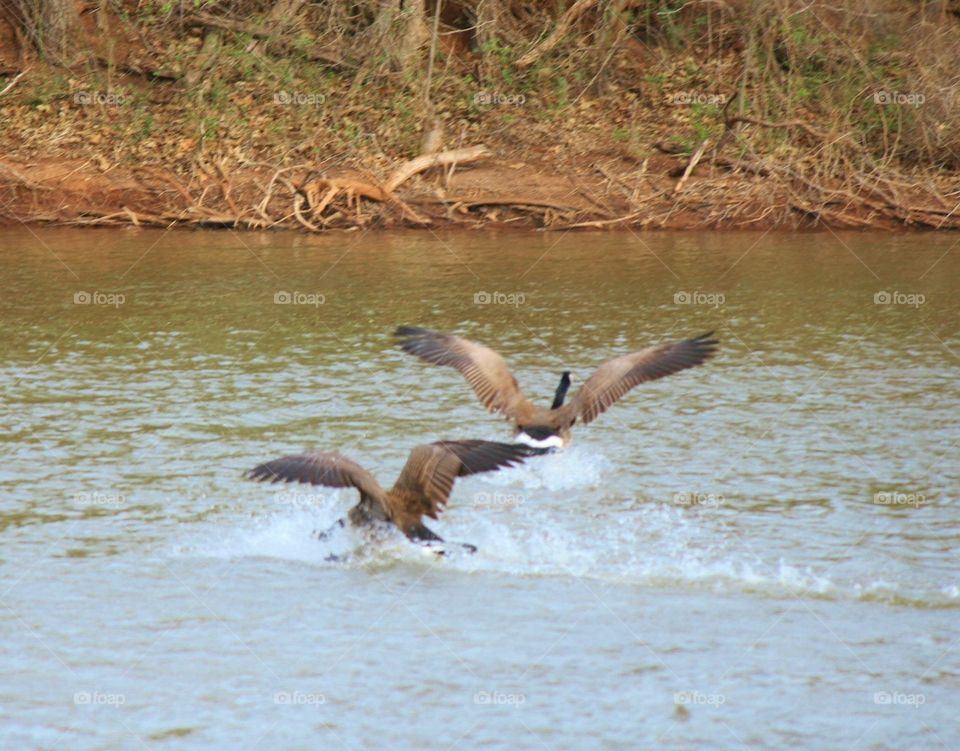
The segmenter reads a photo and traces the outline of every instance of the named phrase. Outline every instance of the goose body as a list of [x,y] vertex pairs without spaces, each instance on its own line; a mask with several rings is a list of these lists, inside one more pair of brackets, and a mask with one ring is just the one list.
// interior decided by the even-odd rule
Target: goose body
[[557,448],[568,444],[571,438],[571,429],[576,422],[590,423],[635,386],[667,376],[701,364],[715,353],[718,342],[712,338],[712,332],[693,338],[662,343],[606,361],[586,380],[569,402],[563,403],[571,381],[569,371],[564,372],[550,408],[538,407],[526,398],[503,358],[492,349],[461,337],[416,327],[401,326],[394,333],[402,350],[432,364],[452,367],[462,374],[485,407],[492,412],[499,412],[513,423],[516,441],[535,448]]
[[[352,526],[363,527],[378,523],[392,523],[411,540],[423,544],[444,541],[424,524],[423,517],[436,519],[447,504],[456,478],[512,466],[542,452],[524,445],[477,440],[443,441],[417,446],[412,450],[400,475],[391,489],[385,491],[372,474],[358,463],[338,453],[317,451],[285,456],[259,465],[244,476],[255,481],[296,482],[337,488],[352,487],[358,490],[361,500],[348,512],[347,519]],[[345,526],[342,519],[336,526]],[[473,551],[474,546],[464,546]]]

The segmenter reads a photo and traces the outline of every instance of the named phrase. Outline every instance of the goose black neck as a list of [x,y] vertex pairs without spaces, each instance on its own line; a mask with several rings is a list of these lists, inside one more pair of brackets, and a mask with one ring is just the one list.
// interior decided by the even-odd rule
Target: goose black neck
[[551,406],[551,409],[557,409],[563,405],[566,394],[570,386],[571,380],[569,371],[563,371],[560,382],[556,390],[554,400]]

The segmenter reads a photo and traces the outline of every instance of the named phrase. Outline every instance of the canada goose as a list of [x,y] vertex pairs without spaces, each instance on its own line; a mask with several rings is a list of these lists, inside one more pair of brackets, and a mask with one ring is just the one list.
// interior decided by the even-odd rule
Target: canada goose
[[[360,502],[349,511],[347,517],[352,525],[360,527],[379,522],[393,523],[412,541],[427,545],[444,540],[423,524],[423,515],[435,519],[446,506],[456,478],[491,471],[521,463],[524,459],[544,452],[524,445],[475,440],[436,441],[414,447],[392,489],[384,490],[370,472],[354,461],[337,453],[317,451],[285,456],[259,465],[245,474],[245,478],[257,481],[306,483],[336,488],[353,487],[360,492]],[[463,545],[473,553],[476,549],[473,545]],[[342,518],[335,526],[345,526]]]
[[701,364],[715,353],[718,341],[711,338],[713,331],[694,338],[663,343],[606,361],[584,383],[568,403],[563,403],[570,385],[570,372],[564,370],[551,407],[547,409],[535,406],[522,393],[515,378],[500,355],[492,349],[458,336],[402,325],[395,332],[400,348],[432,364],[453,367],[462,374],[487,409],[502,414],[513,422],[517,441],[538,448],[558,448],[570,443],[570,428],[577,422],[590,423],[637,384],[661,378]]

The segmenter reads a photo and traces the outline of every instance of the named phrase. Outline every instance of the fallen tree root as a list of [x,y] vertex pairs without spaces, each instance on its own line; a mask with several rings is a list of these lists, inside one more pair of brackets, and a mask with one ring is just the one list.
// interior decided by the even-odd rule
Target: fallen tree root
[[[414,224],[424,226],[432,223],[430,219],[421,215],[395,194],[396,189],[415,175],[433,167],[453,165],[477,161],[490,153],[484,145],[479,145],[419,156],[400,165],[382,185],[352,177],[323,177],[308,181],[298,188],[285,178],[279,178],[288,188],[294,197],[294,216],[301,225],[313,231],[322,231],[329,222],[323,215],[337,197],[343,193],[349,206],[353,206],[359,224],[362,220],[359,197],[390,206],[398,210],[404,219]],[[279,172],[272,180],[265,197],[258,209],[264,216],[272,195],[272,184],[278,180]],[[323,227],[315,225],[304,216],[303,209],[309,209],[312,218],[322,223]]]

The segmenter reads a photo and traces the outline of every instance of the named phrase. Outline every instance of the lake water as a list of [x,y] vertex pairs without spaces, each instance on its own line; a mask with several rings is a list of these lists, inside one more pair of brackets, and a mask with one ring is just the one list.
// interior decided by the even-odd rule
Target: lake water
[[[960,237],[943,234],[521,234],[346,233],[320,237],[222,232],[7,230],[0,237],[0,426],[0,748],[7,749],[808,749],[960,749],[960,464],[958,456]],[[392,347],[390,333],[401,323],[455,331],[501,350],[529,396],[548,403],[562,369],[572,370],[575,388],[605,359],[660,341],[716,330],[722,350],[709,364],[634,390],[593,424],[576,428],[570,449],[505,472],[458,482],[438,533],[479,546],[479,553],[433,560],[398,538],[373,546],[351,533],[335,543],[355,553],[347,564],[324,562],[332,547],[310,536],[335,521],[355,500],[348,491],[251,484],[240,475],[258,462],[306,448],[339,449],[391,484],[414,444],[444,438],[509,439],[508,425],[483,410],[456,371],[426,365]]]

